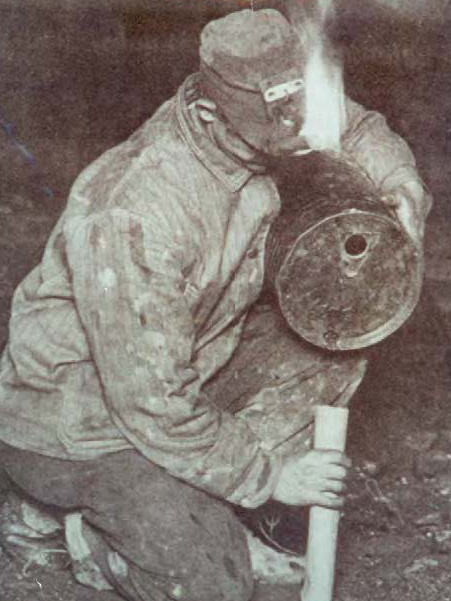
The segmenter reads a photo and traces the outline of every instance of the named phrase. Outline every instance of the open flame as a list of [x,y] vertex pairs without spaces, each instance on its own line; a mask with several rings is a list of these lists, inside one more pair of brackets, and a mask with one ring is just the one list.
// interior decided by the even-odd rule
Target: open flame
[[326,21],[334,16],[334,9],[332,0],[317,0],[317,13],[314,17],[310,16],[297,23],[300,29],[300,34],[308,54],[304,73],[305,93],[305,120],[300,135],[304,137],[312,150],[322,151],[327,150],[340,151],[340,138],[346,126],[345,100],[342,65],[334,58],[330,56],[324,31]]

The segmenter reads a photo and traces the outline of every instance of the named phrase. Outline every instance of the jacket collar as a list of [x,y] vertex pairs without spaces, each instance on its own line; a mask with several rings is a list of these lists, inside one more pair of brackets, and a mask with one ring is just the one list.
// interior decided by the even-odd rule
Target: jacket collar
[[205,126],[199,118],[195,109],[194,101],[189,102],[188,98],[193,97],[193,92],[196,88],[199,80],[199,73],[188,77],[179,89],[176,98],[176,113],[179,125],[183,136],[191,149],[206,168],[218,179],[234,193],[244,186],[256,171],[262,172],[261,168],[254,169],[252,166],[244,164],[223,151],[211,138],[207,131]]

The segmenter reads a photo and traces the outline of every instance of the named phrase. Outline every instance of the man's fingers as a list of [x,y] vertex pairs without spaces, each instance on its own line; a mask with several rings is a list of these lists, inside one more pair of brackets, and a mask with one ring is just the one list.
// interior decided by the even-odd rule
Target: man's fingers
[[312,497],[312,505],[317,505],[332,509],[340,509],[344,506],[345,502],[345,497],[337,495],[332,492],[325,492],[319,494]]
[[344,481],[340,480],[330,480],[326,479],[322,481],[320,487],[322,493],[332,493],[342,495],[347,491],[347,486]]
[[340,481],[345,480],[348,474],[348,469],[341,465],[333,464],[327,464],[321,469],[322,473],[321,474],[323,478],[333,480],[338,480]]
[[334,464],[342,466],[348,469],[352,467],[352,461],[345,455],[339,451],[327,449],[317,449],[311,452],[316,456],[321,463],[326,464]]
[[421,221],[418,216],[414,207],[407,198],[403,198],[396,209],[396,214],[399,221],[412,240],[418,243],[421,239],[422,232]]
[[402,192],[396,192],[382,197],[383,202],[392,212],[410,238],[417,244],[421,243],[423,231],[423,224],[418,213],[416,204],[412,198]]

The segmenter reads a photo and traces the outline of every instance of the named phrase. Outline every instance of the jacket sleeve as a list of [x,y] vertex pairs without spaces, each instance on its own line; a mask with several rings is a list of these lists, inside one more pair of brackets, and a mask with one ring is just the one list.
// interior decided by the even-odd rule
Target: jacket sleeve
[[150,218],[117,208],[92,217],[72,219],[65,227],[67,253],[76,304],[88,339],[104,392],[104,400],[114,423],[132,445],[151,461],[163,467],[173,475],[215,495],[244,506],[253,507],[265,502],[274,490],[280,469],[280,459],[276,453],[268,454],[243,420],[221,411],[211,404],[202,391],[193,361],[195,334],[193,319],[183,294],[185,282],[180,268],[182,250],[174,246],[173,236],[165,236],[161,227]]
[[414,156],[407,143],[389,128],[385,119],[379,112],[367,110],[357,103],[348,98],[346,100],[347,128],[342,138],[342,151],[358,164],[368,175],[383,194],[387,194],[406,184],[418,183],[421,197],[417,201],[422,207],[422,213],[425,218],[428,213],[432,203],[431,196],[426,191],[417,170]]

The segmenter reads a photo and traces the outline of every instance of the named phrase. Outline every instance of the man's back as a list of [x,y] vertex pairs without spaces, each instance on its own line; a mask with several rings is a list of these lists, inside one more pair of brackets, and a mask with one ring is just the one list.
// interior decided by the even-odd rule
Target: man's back
[[[250,305],[259,297],[263,279],[264,245],[267,231],[279,208],[279,197],[268,175],[255,174],[224,155],[215,145],[184,99],[194,82],[195,76],[182,87],[177,97],[167,103],[125,142],[105,153],[82,173],[73,186],[67,207],[49,239],[42,261],[19,286],[13,301],[9,343],[3,357],[0,375],[0,410],[3,414],[0,438],[19,447],[58,457],[85,458],[130,447],[126,432],[111,419],[118,402],[126,407],[137,402],[132,390],[143,386],[140,402],[153,398],[155,408],[163,395],[160,382],[173,385],[173,366],[195,363],[197,383],[186,396],[198,395],[201,385],[228,360],[237,346],[241,324]],[[136,365],[136,353],[141,353],[141,372]],[[115,404],[111,396],[121,397]]]

